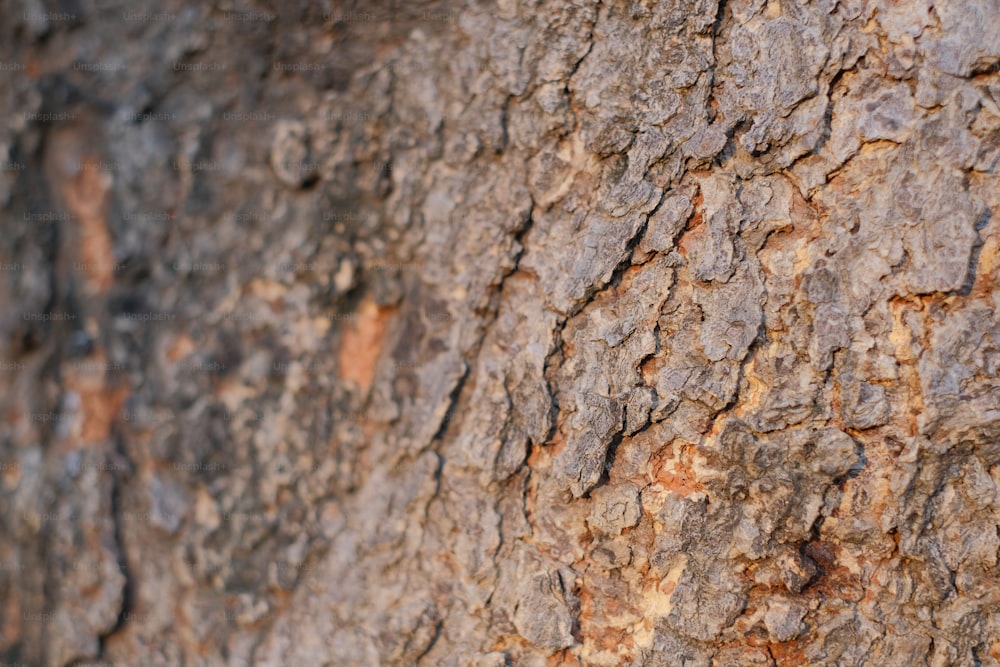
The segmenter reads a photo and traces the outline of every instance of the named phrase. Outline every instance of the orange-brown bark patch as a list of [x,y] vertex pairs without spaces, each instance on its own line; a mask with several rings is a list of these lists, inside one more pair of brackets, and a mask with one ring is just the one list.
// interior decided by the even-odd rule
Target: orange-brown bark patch
[[75,217],[79,234],[79,260],[88,290],[94,293],[104,293],[113,283],[114,263],[113,245],[105,219],[105,201],[109,183],[100,170],[97,161],[88,156],[82,163],[79,173],[65,184],[65,196],[68,208]]
[[[65,368],[65,385],[67,389],[74,392],[80,397],[83,420],[80,438],[82,444],[96,443],[105,440],[110,434],[112,425],[116,419],[129,393],[127,387],[109,387],[105,372],[96,373],[81,371],[71,365]],[[100,367],[105,364],[104,354],[99,353],[86,362]]]
[[389,321],[395,309],[389,308],[381,308],[371,300],[363,302],[357,312],[358,317],[350,322],[343,332],[338,357],[339,374],[343,380],[355,383],[363,393],[367,392],[372,383],[377,361],[384,343]]

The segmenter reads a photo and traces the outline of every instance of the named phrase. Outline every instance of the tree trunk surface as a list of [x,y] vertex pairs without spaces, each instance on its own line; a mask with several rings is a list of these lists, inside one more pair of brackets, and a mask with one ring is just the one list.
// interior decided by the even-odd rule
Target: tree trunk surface
[[997,1],[595,0],[239,4],[8,1],[1,6],[0,241],[0,657],[6,665],[522,666],[1000,665],[1000,175],[1000,6]]

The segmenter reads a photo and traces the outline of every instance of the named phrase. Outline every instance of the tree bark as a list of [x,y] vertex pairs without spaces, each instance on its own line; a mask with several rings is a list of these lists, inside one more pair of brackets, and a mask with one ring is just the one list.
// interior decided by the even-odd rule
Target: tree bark
[[0,58],[6,125],[0,129],[1,282],[0,658],[25,665],[635,665],[1000,665],[998,494],[1000,481],[1000,8],[995,0],[945,2],[743,0],[418,2],[234,4],[22,2],[4,4]]

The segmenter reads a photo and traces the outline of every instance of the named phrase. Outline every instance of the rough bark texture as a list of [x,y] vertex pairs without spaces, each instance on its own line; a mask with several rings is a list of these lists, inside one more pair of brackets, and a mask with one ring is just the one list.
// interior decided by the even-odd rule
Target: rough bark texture
[[2,270],[0,658],[29,665],[738,665],[1000,665],[1000,513],[1000,6],[997,1],[573,0],[332,5],[292,1],[276,5],[6,1],[0,23]]

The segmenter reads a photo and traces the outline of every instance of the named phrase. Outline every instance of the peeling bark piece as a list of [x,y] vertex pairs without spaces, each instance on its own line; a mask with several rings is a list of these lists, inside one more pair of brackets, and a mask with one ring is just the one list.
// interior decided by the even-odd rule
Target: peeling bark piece
[[886,392],[883,386],[862,381],[848,389],[849,405],[845,421],[846,426],[862,430],[884,425],[889,421],[890,407],[886,397]]
[[554,650],[566,648],[575,644],[571,631],[573,626],[573,618],[565,600],[567,591],[559,573],[544,573],[524,578],[517,608],[514,613],[513,622],[519,634],[533,644],[543,649]]
[[768,608],[764,615],[764,623],[771,641],[778,642],[786,642],[792,640],[802,632],[803,628],[802,620],[807,611],[806,606],[800,602],[779,599],[775,599],[768,602]]
[[960,10],[954,7],[934,8],[940,20],[940,37],[927,35],[920,39],[920,46],[939,69],[954,76],[965,76],[978,71],[987,71],[1000,60],[1000,20],[997,16],[995,4],[987,1],[971,3]]
[[670,599],[672,607],[668,620],[672,627],[684,635],[703,642],[713,641],[719,637],[725,628],[729,627],[746,604],[740,587],[733,576],[717,571],[712,578],[703,578],[691,570],[685,570]]
[[647,229],[638,247],[636,261],[643,261],[652,254],[665,252],[672,249],[680,232],[689,218],[693,210],[690,194],[686,193],[666,194],[658,209],[650,217],[647,224]]
[[575,429],[556,459],[568,487],[575,497],[580,497],[596,485],[604,472],[608,450],[615,435],[622,432],[623,426],[621,410],[615,402],[595,396],[587,399],[583,404],[587,410],[587,417],[593,420],[591,425],[582,426]]
[[726,284],[707,290],[697,289],[692,299],[702,307],[704,321],[702,325],[700,340],[707,358],[714,362],[724,359],[739,361],[744,358],[752,342],[757,336],[763,312],[764,287],[759,275],[759,268],[752,263],[739,266]]
[[608,534],[619,535],[623,529],[634,527],[638,523],[641,513],[637,488],[632,484],[617,484],[598,488],[592,495],[593,508],[588,519],[588,524],[594,529]]
[[782,582],[789,591],[796,594],[801,593],[816,576],[818,572],[816,565],[811,559],[795,550],[788,550],[779,556],[778,561],[780,568]]
[[918,294],[960,290],[967,279],[970,256],[977,238],[975,224],[981,213],[972,203],[960,176],[956,171],[949,170],[939,175],[933,188],[941,194],[918,198],[913,204],[920,205],[920,217],[917,226],[908,228],[904,234],[904,242],[910,261],[905,277],[908,290]]

